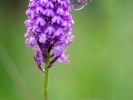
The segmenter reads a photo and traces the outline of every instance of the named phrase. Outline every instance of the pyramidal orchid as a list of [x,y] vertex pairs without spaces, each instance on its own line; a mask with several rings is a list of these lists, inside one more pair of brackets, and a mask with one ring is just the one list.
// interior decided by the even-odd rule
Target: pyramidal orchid
[[[74,40],[74,36],[70,33],[72,33],[72,25],[74,24],[74,20],[73,22],[72,17],[70,7],[70,1],[68,0],[29,0],[28,11],[27,9],[26,14],[28,17],[28,21],[27,19],[24,23],[27,28],[27,30],[24,36],[26,38],[25,43],[26,43],[28,47],[33,47],[34,55],[34,59],[36,63],[40,70],[44,72],[44,100],[47,100],[47,91],[48,73],[48,69],[57,61],[66,63],[69,62],[68,58],[69,57],[65,55],[66,50],[65,47],[67,47],[70,43],[70,42]],[[45,67],[42,66],[42,63],[45,63]]]

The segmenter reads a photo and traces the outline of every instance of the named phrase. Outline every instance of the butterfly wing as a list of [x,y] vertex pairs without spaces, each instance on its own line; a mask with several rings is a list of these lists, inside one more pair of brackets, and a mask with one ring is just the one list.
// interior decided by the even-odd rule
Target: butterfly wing
[[70,0],[72,8],[75,10],[80,10],[81,9],[91,1],[92,0]]

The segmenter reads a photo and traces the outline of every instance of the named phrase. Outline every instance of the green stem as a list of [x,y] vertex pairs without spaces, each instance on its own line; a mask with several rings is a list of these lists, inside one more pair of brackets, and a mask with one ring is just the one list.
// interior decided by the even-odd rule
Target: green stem
[[49,100],[47,98],[48,86],[48,75],[49,67],[48,69],[49,59],[47,59],[45,65],[44,80],[44,96],[43,100]]

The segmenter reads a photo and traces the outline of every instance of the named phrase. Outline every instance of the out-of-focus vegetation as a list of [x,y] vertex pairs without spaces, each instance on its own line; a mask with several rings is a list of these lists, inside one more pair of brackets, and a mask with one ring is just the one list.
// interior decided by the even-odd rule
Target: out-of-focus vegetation
[[[49,95],[48,93],[49,100],[133,100],[133,0],[92,0],[92,2],[83,9],[78,11],[72,10],[73,18],[75,22],[73,29],[73,33],[76,37],[74,43],[73,41],[67,50],[67,53],[71,62],[67,64],[63,64],[57,63],[50,69],[49,78]],[[43,75],[41,71],[37,68],[33,59],[34,54],[31,48],[29,50],[24,43],[25,40],[23,36],[26,31],[26,29],[23,23],[27,18],[25,15],[25,11],[27,8],[28,0],[1,0],[0,3],[0,100],[42,100],[43,88]]]

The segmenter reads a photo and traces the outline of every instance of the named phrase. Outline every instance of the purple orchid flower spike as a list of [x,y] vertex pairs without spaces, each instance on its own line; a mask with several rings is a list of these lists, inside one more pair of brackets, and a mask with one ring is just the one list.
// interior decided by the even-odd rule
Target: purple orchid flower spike
[[46,63],[47,59],[50,59],[47,67],[49,68],[57,61],[66,63],[69,62],[68,58],[69,57],[65,55],[66,50],[65,49],[70,43],[70,41],[73,41],[75,37],[71,34],[72,32],[72,26],[74,23],[73,19],[72,18],[70,7],[70,1],[68,0],[30,0],[29,2],[28,9],[26,12],[27,17],[28,15],[28,21],[27,19],[24,23],[27,28],[27,32],[24,35],[25,39],[26,37],[25,43],[26,43],[28,47],[35,46],[33,50],[35,55],[34,59],[36,63],[36,64],[39,68],[41,70],[44,72],[44,68],[42,67],[42,63]]

